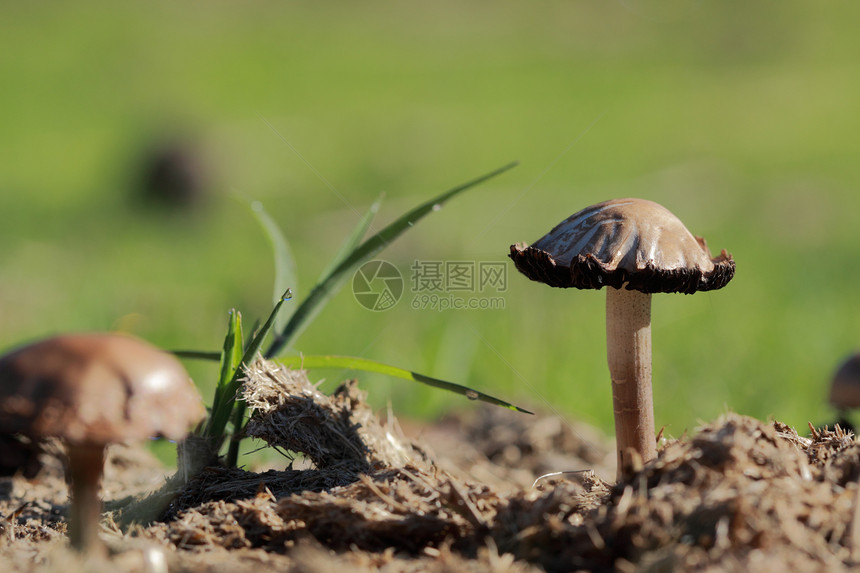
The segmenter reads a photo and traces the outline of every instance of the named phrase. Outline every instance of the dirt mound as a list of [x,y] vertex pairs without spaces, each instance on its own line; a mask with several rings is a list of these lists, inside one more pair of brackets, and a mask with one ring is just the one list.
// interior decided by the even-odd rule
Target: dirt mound
[[[258,473],[216,467],[204,470],[174,500],[159,522],[124,533],[105,530],[113,552],[113,570],[138,570],[154,550],[172,570],[251,570],[260,567],[317,572],[341,566],[350,570],[423,571],[595,571],[672,570],[841,571],[855,567],[860,556],[860,514],[857,483],[860,478],[860,448],[851,434],[837,430],[813,430],[809,438],[778,422],[766,423],[730,413],[692,436],[667,443],[653,463],[625,469],[622,481],[611,485],[599,476],[614,475],[612,450],[600,437],[586,438],[592,431],[552,418],[512,415],[491,408],[472,419],[449,419],[409,440],[395,423],[383,424],[371,412],[354,382],[343,385],[330,397],[317,392],[304,375],[261,363],[249,376],[247,395],[257,410],[250,431],[279,448],[306,454],[315,467]],[[69,565],[48,556],[47,547],[63,546],[64,495],[36,490],[60,474],[48,466],[32,483],[16,476],[0,483],[0,557],[31,571],[35,562]],[[548,470],[579,470],[573,473],[533,481]]]
[[858,446],[850,435],[824,430],[807,439],[781,423],[767,424],[730,413],[715,423],[701,428],[695,438],[668,443],[653,463],[630,473],[607,492],[598,505],[582,506],[582,496],[567,496],[555,490],[542,493],[524,492],[514,497],[496,521],[509,531],[508,537],[496,536],[500,549],[541,565],[548,570],[605,570],[838,571],[854,564],[857,550],[856,515]]
[[604,480],[614,480],[616,457],[613,444],[592,427],[578,422],[565,420],[557,416],[525,416],[519,413],[499,408],[479,407],[467,413],[460,413],[446,417],[432,425],[408,426],[405,432],[421,444],[438,466],[457,476],[488,485],[501,492],[508,492],[532,487],[537,477],[563,472],[572,479],[589,471]]

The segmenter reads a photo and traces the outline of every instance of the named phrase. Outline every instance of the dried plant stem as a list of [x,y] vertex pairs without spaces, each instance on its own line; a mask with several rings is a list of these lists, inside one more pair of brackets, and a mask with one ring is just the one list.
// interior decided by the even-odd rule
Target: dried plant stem
[[618,477],[629,460],[633,450],[645,463],[656,458],[655,428],[651,384],[651,295],[637,291],[607,287],[606,312],[607,347],[608,364],[611,376],[618,457]]

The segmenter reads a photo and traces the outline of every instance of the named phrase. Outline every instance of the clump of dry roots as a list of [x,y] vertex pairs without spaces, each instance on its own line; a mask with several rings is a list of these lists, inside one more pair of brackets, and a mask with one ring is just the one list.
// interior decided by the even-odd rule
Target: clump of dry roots
[[[365,555],[362,565],[400,570],[420,569],[445,561],[445,567],[463,568],[465,563],[500,570],[595,571],[670,570],[841,571],[860,565],[860,514],[857,481],[860,476],[860,445],[840,428],[815,430],[809,439],[778,422],[766,423],[729,413],[694,436],[669,443],[654,462],[629,470],[619,483],[612,485],[587,472],[572,480],[541,480],[536,487],[497,488],[441,469],[424,449],[376,419],[354,382],[345,383],[330,397],[317,392],[303,372],[287,370],[272,363],[258,362],[249,372],[244,396],[256,411],[247,431],[276,447],[301,452],[314,461],[315,469],[254,473],[213,468],[202,473],[175,503],[168,522],[151,527],[147,533],[181,548],[263,549],[270,555],[288,555],[311,540],[314,546],[345,555]],[[487,444],[485,464],[499,451],[499,440],[471,435],[470,442]],[[520,454],[503,456],[528,460],[525,443]],[[506,423],[523,424],[523,416]],[[603,454],[591,451],[592,462]]]
[[382,426],[366,402],[366,394],[358,389],[356,380],[350,380],[338,387],[332,396],[325,395],[309,382],[305,371],[293,370],[262,360],[248,368],[244,388],[244,400],[257,414],[248,422],[247,435],[265,440],[271,446],[303,453],[320,469],[342,466],[350,467],[356,472],[366,473],[375,468],[399,467],[414,459],[418,453],[402,437],[398,437]]

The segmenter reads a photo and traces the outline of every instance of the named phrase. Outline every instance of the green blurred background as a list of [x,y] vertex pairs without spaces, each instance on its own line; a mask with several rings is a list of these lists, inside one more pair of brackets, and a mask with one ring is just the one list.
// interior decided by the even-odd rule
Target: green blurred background
[[[726,247],[737,259],[737,278],[721,292],[654,296],[654,385],[657,424],[676,436],[728,409],[801,427],[833,419],[826,403],[827,381],[842,358],[860,347],[860,285],[859,37],[855,29],[860,6],[854,3],[565,1],[420,2],[2,3],[0,15],[0,350],[57,331],[121,329],[170,348],[219,349],[230,307],[239,308],[249,323],[271,308],[273,271],[270,245],[246,204],[259,199],[288,235],[300,270],[295,299],[305,296],[359,216],[381,192],[386,196],[375,229],[427,198],[512,160],[521,165],[435,212],[380,256],[400,267],[408,283],[404,299],[390,311],[372,313],[358,306],[347,286],[296,343],[297,351],[364,356],[462,383],[544,412],[555,411],[612,430],[610,389],[605,361],[604,292],[550,289],[519,276],[505,257],[512,242],[533,241],[579,208],[611,197],[638,196],[661,202],[718,251]],[[409,269],[414,260],[507,262],[508,280],[503,309],[438,312],[410,308]],[[206,200],[190,209],[155,209],[134,200],[142,166],[158,145],[178,140],[200,158]],[[360,374],[377,408],[391,400],[398,416],[431,418],[468,404],[461,398],[400,381]],[[194,376],[209,399],[215,367],[190,363]],[[329,388],[351,372],[319,371]]]

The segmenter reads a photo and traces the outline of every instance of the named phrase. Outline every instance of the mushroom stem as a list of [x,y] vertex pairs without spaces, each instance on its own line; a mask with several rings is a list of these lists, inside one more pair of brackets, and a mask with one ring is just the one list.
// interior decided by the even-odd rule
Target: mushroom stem
[[651,383],[651,294],[637,291],[607,287],[606,311],[607,355],[612,384],[618,460],[617,476],[621,477],[623,469],[631,459],[630,449],[635,451],[644,463],[656,458],[656,444]]
[[89,552],[98,546],[98,531],[101,514],[101,502],[99,498],[100,483],[103,470],[105,447],[100,445],[68,445],[68,473],[71,490],[71,502],[68,531],[72,547],[83,553]]

